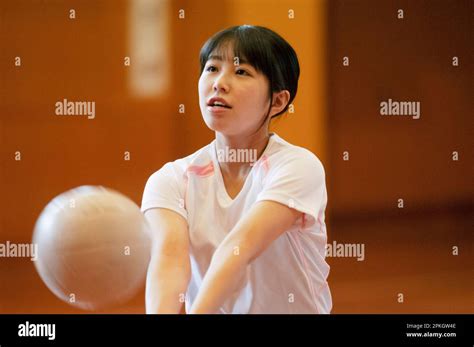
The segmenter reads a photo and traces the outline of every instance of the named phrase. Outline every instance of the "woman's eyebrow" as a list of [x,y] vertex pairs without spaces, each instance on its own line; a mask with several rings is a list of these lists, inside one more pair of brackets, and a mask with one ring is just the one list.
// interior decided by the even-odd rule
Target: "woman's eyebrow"
[[246,64],[251,66],[251,64],[244,58],[239,58],[238,63],[239,61],[240,66],[242,64]]
[[[208,61],[213,60],[223,61],[224,60],[222,56],[220,55],[211,55],[210,57],[209,55]],[[238,61],[239,65],[244,64],[251,65],[245,58],[241,58],[239,57]]]

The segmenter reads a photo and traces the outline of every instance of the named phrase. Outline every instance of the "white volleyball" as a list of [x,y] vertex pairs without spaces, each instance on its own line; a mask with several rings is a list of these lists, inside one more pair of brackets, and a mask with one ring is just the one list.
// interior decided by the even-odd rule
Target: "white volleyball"
[[33,235],[33,243],[37,245],[37,259],[34,264],[40,276],[49,289],[62,300],[74,306],[87,310],[96,310],[121,304],[132,298],[144,286],[151,248],[150,237],[146,221],[138,206],[130,199],[120,193],[103,187],[89,186],[82,186],[63,193],[52,200],[43,210],[36,223]]

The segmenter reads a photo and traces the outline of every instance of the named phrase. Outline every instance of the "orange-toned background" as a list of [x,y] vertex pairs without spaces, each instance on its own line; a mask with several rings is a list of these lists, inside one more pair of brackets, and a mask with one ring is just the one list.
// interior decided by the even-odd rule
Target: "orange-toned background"
[[[204,126],[197,103],[198,51],[210,34],[232,25],[247,24],[264,25],[278,32],[292,44],[299,56],[302,73],[294,112],[277,121],[272,129],[290,142],[308,148],[319,156],[326,168],[328,192],[327,219],[329,242],[365,243],[365,261],[359,262],[354,258],[328,258],[331,268],[330,279],[335,313],[358,313],[472,312],[473,273],[472,262],[472,123],[472,66],[471,1],[382,1],[197,1],[168,1],[159,13],[168,30],[152,43],[165,50],[164,59],[146,67],[166,81],[163,91],[144,98],[133,91],[133,70],[141,60],[133,48],[132,1],[10,1],[0,3],[0,86],[1,196],[0,242],[30,242],[35,220],[48,201],[63,191],[84,184],[105,185],[120,191],[139,203],[147,177],[167,162],[191,153],[213,140],[213,133]],[[0,258],[0,313],[37,313],[82,312],[60,302],[42,283],[29,259]],[[379,102],[389,99],[421,102],[421,119],[379,116]],[[96,118],[56,116],[54,104],[61,99],[96,101]],[[144,312],[143,291],[131,303],[106,312]],[[145,6],[141,13],[145,17],[157,11]],[[459,67],[452,66],[452,56],[459,56]],[[344,55],[350,58],[350,66],[341,65]],[[404,9],[404,19],[397,19],[397,9]],[[397,208],[397,199],[404,198],[404,209]],[[76,19],[69,19],[69,9],[76,10]],[[452,161],[452,151],[459,152],[459,161]],[[452,255],[452,246],[459,246],[459,256]],[[124,66],[125,56],[130,56],[132,66]],[[343,151],[349,151],[350,161],[343,161]],[[14,65],[16,56],[21,57],[21,68]],[[16,151],[21,151],[21,161],[14,161]],[[178,18],[180,8],[185,10],[185,19]],[[397,302],[399,292],[404,294],[404,303]],[[124,161],[124,151],[130,152],[130,161]],[[185,105],[185,114],[179,113],[179,104]],[[288,18],[289,10],[294,10],[294,19]]]

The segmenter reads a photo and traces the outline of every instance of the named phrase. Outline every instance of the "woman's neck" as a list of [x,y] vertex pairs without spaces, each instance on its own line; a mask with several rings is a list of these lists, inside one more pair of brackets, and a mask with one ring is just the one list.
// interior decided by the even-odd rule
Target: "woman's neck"
[[222,174],[232,178],[245,177],[251,169],[253,163],[257,161],[263,153],[269,141],[270,135],[267,130],[264,132],[259,132],[249,136],[239,136],[233,137],[224,135],[216,132],[216,145],[217,155]]

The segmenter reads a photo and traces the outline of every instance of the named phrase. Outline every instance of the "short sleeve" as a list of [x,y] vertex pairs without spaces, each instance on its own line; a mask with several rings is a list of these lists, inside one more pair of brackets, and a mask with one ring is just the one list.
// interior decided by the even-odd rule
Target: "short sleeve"
[[184,180],[180,177],[184,176],[179,174],[179,170],[175,167],[173,163],[167,163],[162,168],[151,175],[146,183],[143,195],[141,210],[143,213],[147,210],[154,208],[164,208],[169,209],[183,216],[187,221],[187,212],[184,206],[184,189],[185,191]]
[[313,154],[309,152],[307,153],[299,153],[295,155],[288,155],[273,165],[270,162],[270,169],[264,181],[262,190],[257,197],[257,201],[261,201],[268,200],[280,203],[295,209],[303,213],[309,217],[306,221],[306,226],[312,226],[318,218],[319,213],[324,212],[326,205],[326,197],[325,174],[323,166],[317,157]]

